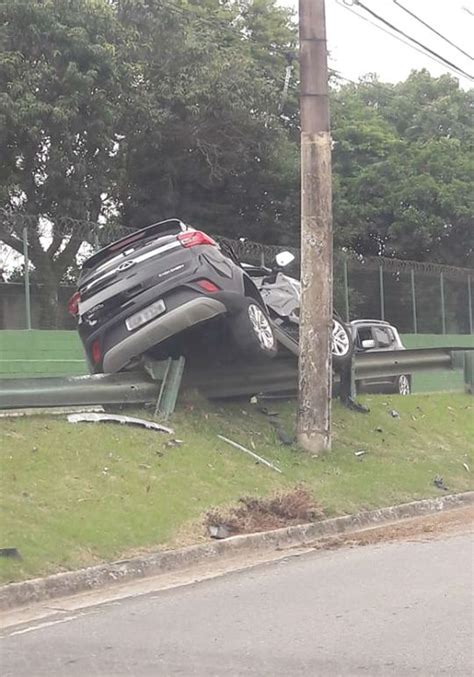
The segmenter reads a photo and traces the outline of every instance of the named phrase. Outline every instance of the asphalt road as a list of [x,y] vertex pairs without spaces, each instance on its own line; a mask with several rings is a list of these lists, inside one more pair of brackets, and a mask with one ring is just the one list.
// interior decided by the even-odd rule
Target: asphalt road
[[473,651],[473,553],[471,536],[464,532],[427,540],[403,541],[308,553],[187,586],[109,603],[5,630],[0,641],[0,673],[4,676],[59,677],[199,675],[286,675],[331,676],[335,675],[470,676],[474,674]]

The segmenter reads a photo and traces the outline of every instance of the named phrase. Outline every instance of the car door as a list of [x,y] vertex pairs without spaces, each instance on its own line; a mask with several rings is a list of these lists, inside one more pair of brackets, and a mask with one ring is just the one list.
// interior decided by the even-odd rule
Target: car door
[[[395,336],[390,327],[373,325],[363,325],[357,328],[356,344],[358,352],[369,352],[393,350],[395,343]],[[372,391],[377,392],[381,386],[386,386],[392,383],[393,378],[389,377],[374,377],[364,379],[358,383],[363,388],[367,388]],[[373,340],[375,347],[368,349],[364,349],[362,342],[366,340]]]

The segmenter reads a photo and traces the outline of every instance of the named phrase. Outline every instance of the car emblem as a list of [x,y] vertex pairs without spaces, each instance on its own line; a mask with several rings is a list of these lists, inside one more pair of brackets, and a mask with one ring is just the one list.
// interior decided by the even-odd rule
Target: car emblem
[[132,267],[135,263],[135,261],[131,260],[121,263],[118,267],[117,270],[121,272],[127,270]]

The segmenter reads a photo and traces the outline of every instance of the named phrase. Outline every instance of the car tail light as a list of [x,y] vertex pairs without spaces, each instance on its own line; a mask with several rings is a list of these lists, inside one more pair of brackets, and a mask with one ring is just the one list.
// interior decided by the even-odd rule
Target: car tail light
[[74,316],[78,315],[78,309],[79,303],[81,299],[80,294],[79,292],[75,292],[71,298],[69,300],[67,306],[68,312]]
[[92,344],[91,353],[92,351],[92,357],[95,364],[99,363],[102,357],[102,353],[99,340],[97,338]]
[[183,247],[189,248],[194,246],[203,245],[212,245],[216,246],[217,243],[209,236],[205,233],[201,231],[187,231],[178,235],[177,238],[179,240]]
[[212,282],[206,279],[202,279],[202,280],[197,281],[197,285],[202,289],[207,292],[213,293],[219,291],[220,288]]

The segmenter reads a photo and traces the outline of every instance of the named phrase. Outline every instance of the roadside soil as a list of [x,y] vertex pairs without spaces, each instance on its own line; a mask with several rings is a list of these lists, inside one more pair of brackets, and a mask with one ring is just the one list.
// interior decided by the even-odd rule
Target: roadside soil
[[317,549],[325,549],[341,547],[351,547],[373,545],[382,542],[407,540],[412,541],[426,541],[444,537],[448,534],[474,532],[474,506],[463,507],[422,517],[418,517],[375,527],[348,534],[320,539],[312,548]]

